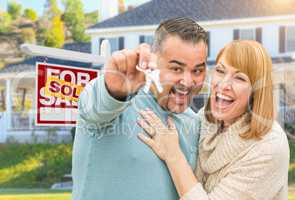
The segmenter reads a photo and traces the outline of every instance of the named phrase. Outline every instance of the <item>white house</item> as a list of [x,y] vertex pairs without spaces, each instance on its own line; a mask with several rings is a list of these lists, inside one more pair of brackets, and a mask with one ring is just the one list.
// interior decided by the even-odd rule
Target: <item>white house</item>
[[290,56],[295,50],[295,1],[291,0],[258,0],[208,0],[204,1],[200,0],[152,0],[134,9],[103,21],[88,28],[87,33],[91,35],[92,41],[92,53],[99,54],[99,45],[103,38],[107,38],[111,40],[112,50],[124,48],[133,48],[142,42],[151,42],[154,31],[158,24],[165,19],[182,16],[190,17],[194,19],[208,31],[210,35],[210,45],[209,60],[214,60],[218,51],[227,43],[234,39],[253,39],[262,43],[274,58]]
[[[125,48],[134,48],[140,43],[144,42],[151,43],[153,39],[153,34],[155,29],[161,21],[169,18],[178,17],[189,17],[194,19],[209,32],[209,53],[208,64],[212,65],[219,50],[227,43],[235,39],[248,39],[260,41],[271,55],[274,63],[273,67],[275,87],[275,94],[278,106],[283,107],[279,104],[286,104],[295,111],[295,94],[294,90],[295,76],[295,0],[193,0],[152,0],[137,7],[133,10],[123,13],[103,21],[88,28],[87,33],[91,35],[91,51],[94,55],[99,53],[99,45],[103,39],[110,39],[112,51]],[[287,113],[287,119],[280,119],[283,115],[279,115],[279,120],[295,121],[295,112],[292,114]]]

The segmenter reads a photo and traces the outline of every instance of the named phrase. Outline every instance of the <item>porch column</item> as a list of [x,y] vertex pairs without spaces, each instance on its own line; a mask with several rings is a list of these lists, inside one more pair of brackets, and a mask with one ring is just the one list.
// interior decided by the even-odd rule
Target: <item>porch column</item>
[[6,82],[6,102],[5,100],[6,106],[5,104],[6,110],[6,130],[11,129],[12,117],[12,94],[11,90],[12,92],[11,83],[11,79],[7,79]]
[[101,52],[99,52],[100,44],[100,38],[97,36],[92,36],[91,39],[91,53],[97,55]]

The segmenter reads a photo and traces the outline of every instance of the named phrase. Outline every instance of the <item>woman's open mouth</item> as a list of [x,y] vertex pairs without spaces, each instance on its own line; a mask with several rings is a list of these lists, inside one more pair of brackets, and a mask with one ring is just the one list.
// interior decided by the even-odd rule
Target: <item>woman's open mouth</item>
[[231,97],[227,95],[222,94],[217,92],[215,96],[215,106],[220,109],[225,109],[231,106],[234,102],[235,101],[234,98]]

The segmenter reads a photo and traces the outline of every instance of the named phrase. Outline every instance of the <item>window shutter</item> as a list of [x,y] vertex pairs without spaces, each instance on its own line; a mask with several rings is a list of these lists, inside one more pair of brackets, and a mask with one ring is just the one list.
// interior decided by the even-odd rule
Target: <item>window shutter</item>
[[124,37],[119,37],[119,43],[118,47],[119,45],[119,50],[125,49],[124,48]]
[[2,105],[1,106],[4,111],[5,109],[6,104],[5,99],[5,90],[1,90],[1,94],[0,92],[1,96],[1,103]]
[[210,43],[211,37],[210,38],[210,33],[208,30],[207,34],[208,40],[208,57],[210,57],[210,53],[211,49],[210,47],[211,41]]
[[257,28],[256,29],[256,41],[260,43],[262,43],[262,29],[263,28],[259,27]]
[[232,39],[237,40],[241,37],[239,37],[240,32],[239,34],[239,29],[234,29],[234,33],[233,34],[234,38]]
[[145,42],[145,36],[141,35],[139,38],[139,42],[140,44]]
[[286,28],[285,26],[281,26],[279,29],[279,53],[284,53],[286,50],[286,45],[285,47],[286,39]]

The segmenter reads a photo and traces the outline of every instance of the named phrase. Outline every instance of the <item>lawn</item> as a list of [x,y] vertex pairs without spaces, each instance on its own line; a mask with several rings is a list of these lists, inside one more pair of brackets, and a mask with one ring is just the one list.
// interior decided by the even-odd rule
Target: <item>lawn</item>
[[72,144],[0,144],[0,188],[49,188],[53,183],[60,182],[65,174],[71,173],[71,164]]
[[71,199],[71,195],[70,191],[57,191],[45,189],[1,189],[0,192],[0,200],[69,200]]
[[[16,190],[18,189],[10,191],[0,190],[0,200],[69,200],[71,199],[71,195],[69,191],[68,192],[64,192],[47,190],[22,190],[24,189]],[[289,192],[289,196],[288,200],[295,200],[295,192]]]
[[[71,160],[72,144],[67,144],[51,145],[47,144],[27,145],[29,144],[21,145],[8,145],[0,145],[0,200],[71,200],[71,191],[62,191],[46,189],[31,189],[34,188],[49,188],[52,183],[60,181],[65,173],[69,173],[71,169]],[[290,142],[290,154],[289,181],[289,196],[288,200],[295,200],[295,142]],[[23,188],[21,189],[8,189],[10,188]]]
[[[55,191],[48,189],[31,189],[34,188],[49,188],[53,183],[61,181],[64,175],[71,171],[71,160],[72,144],[0,144],[0,200],[70,200],[71,196],[70,191]],[[20,189],[8,189],[10,188],[22,188]]]
[[28,194],[12,195],[0,195],[0,200],[70,200],[70,193],[50,194],[45,194],[39,193],[41,194]]
[[289,183],[289,194],[288,192],[289,196],[288,200],[295,200],[295,183]]

